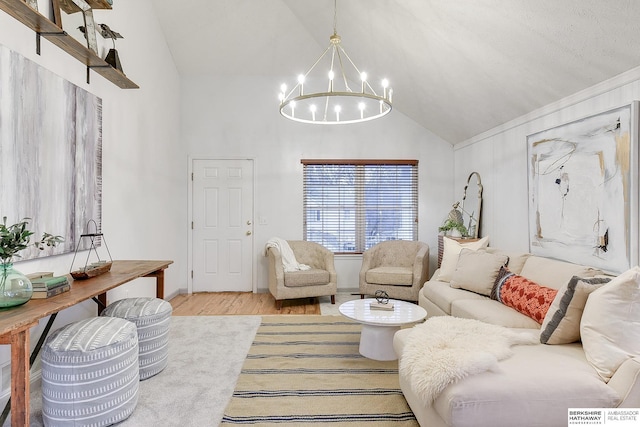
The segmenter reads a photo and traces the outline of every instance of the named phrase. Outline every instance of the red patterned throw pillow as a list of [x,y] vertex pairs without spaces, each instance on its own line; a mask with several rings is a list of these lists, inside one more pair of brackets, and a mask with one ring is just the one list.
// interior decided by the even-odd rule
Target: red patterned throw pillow
[[542,286],[522,276],[516,275],[512,273],[507,269],[503,267],[497,277],[491,296],[495,299],[504,304],[531,318],[542,325],[546,314],[558,291],[554,289]]

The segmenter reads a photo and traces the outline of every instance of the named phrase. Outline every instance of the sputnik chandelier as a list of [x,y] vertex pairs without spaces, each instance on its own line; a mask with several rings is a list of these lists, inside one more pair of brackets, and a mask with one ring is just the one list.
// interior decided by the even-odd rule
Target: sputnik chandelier
[[[280,100],[280,112],[284,117],[298,122],[320,124],[343,124],[363,122],[383,117],[391,111],[393,90],[389,87],[388,79],[383,79],[380,84],[380,96],[369,83],[366,72],[361,72],[348,55],[341,44],[341,38],[337,33],[337,0],[334,0],[334,31],[328,47],[305,74],[300,74],[294,87],[288,93],[286,84],[281,85]],[[350,84],[358,89],[353,91]]]

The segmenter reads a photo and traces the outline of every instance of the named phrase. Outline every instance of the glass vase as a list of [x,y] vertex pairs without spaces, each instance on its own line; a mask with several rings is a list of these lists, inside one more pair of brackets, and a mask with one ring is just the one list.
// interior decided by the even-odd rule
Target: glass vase
[[0,263],[0,309],[8,308],[20,305],[25,303],[32,297],[32,285],[29,279],[23,274],[13,268],[13,264],[9,262],[5,263]]

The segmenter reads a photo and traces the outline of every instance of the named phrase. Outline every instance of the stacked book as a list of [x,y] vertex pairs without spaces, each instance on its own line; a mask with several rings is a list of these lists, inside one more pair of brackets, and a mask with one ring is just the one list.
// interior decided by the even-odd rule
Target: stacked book
[[394,309],[394,304],[391,302],[384,303],[378,302],[371,302],[370,305],[370,309],[373,310],[393,311]]
[[31,280],[33,290],[32,299],[39,299],[48,298],[70,290],[70,284],[67,276],[55,276],[51,273],[48,273],[39,277],[29,279]]

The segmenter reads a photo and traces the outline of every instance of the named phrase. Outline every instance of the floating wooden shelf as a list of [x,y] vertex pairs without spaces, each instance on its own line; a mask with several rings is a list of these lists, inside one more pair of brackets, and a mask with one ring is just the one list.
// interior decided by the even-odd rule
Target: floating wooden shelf
[[140,87],[129,79],[121,72],[110,65],[92,51],[61,29],[48,19],[30,7],[22,0],[0,0],[0,9],[4,11],[37,33],[37,38],[44,37],[52,43],[57,46],[82,63],[119,87],[125,89],[134,89]]

